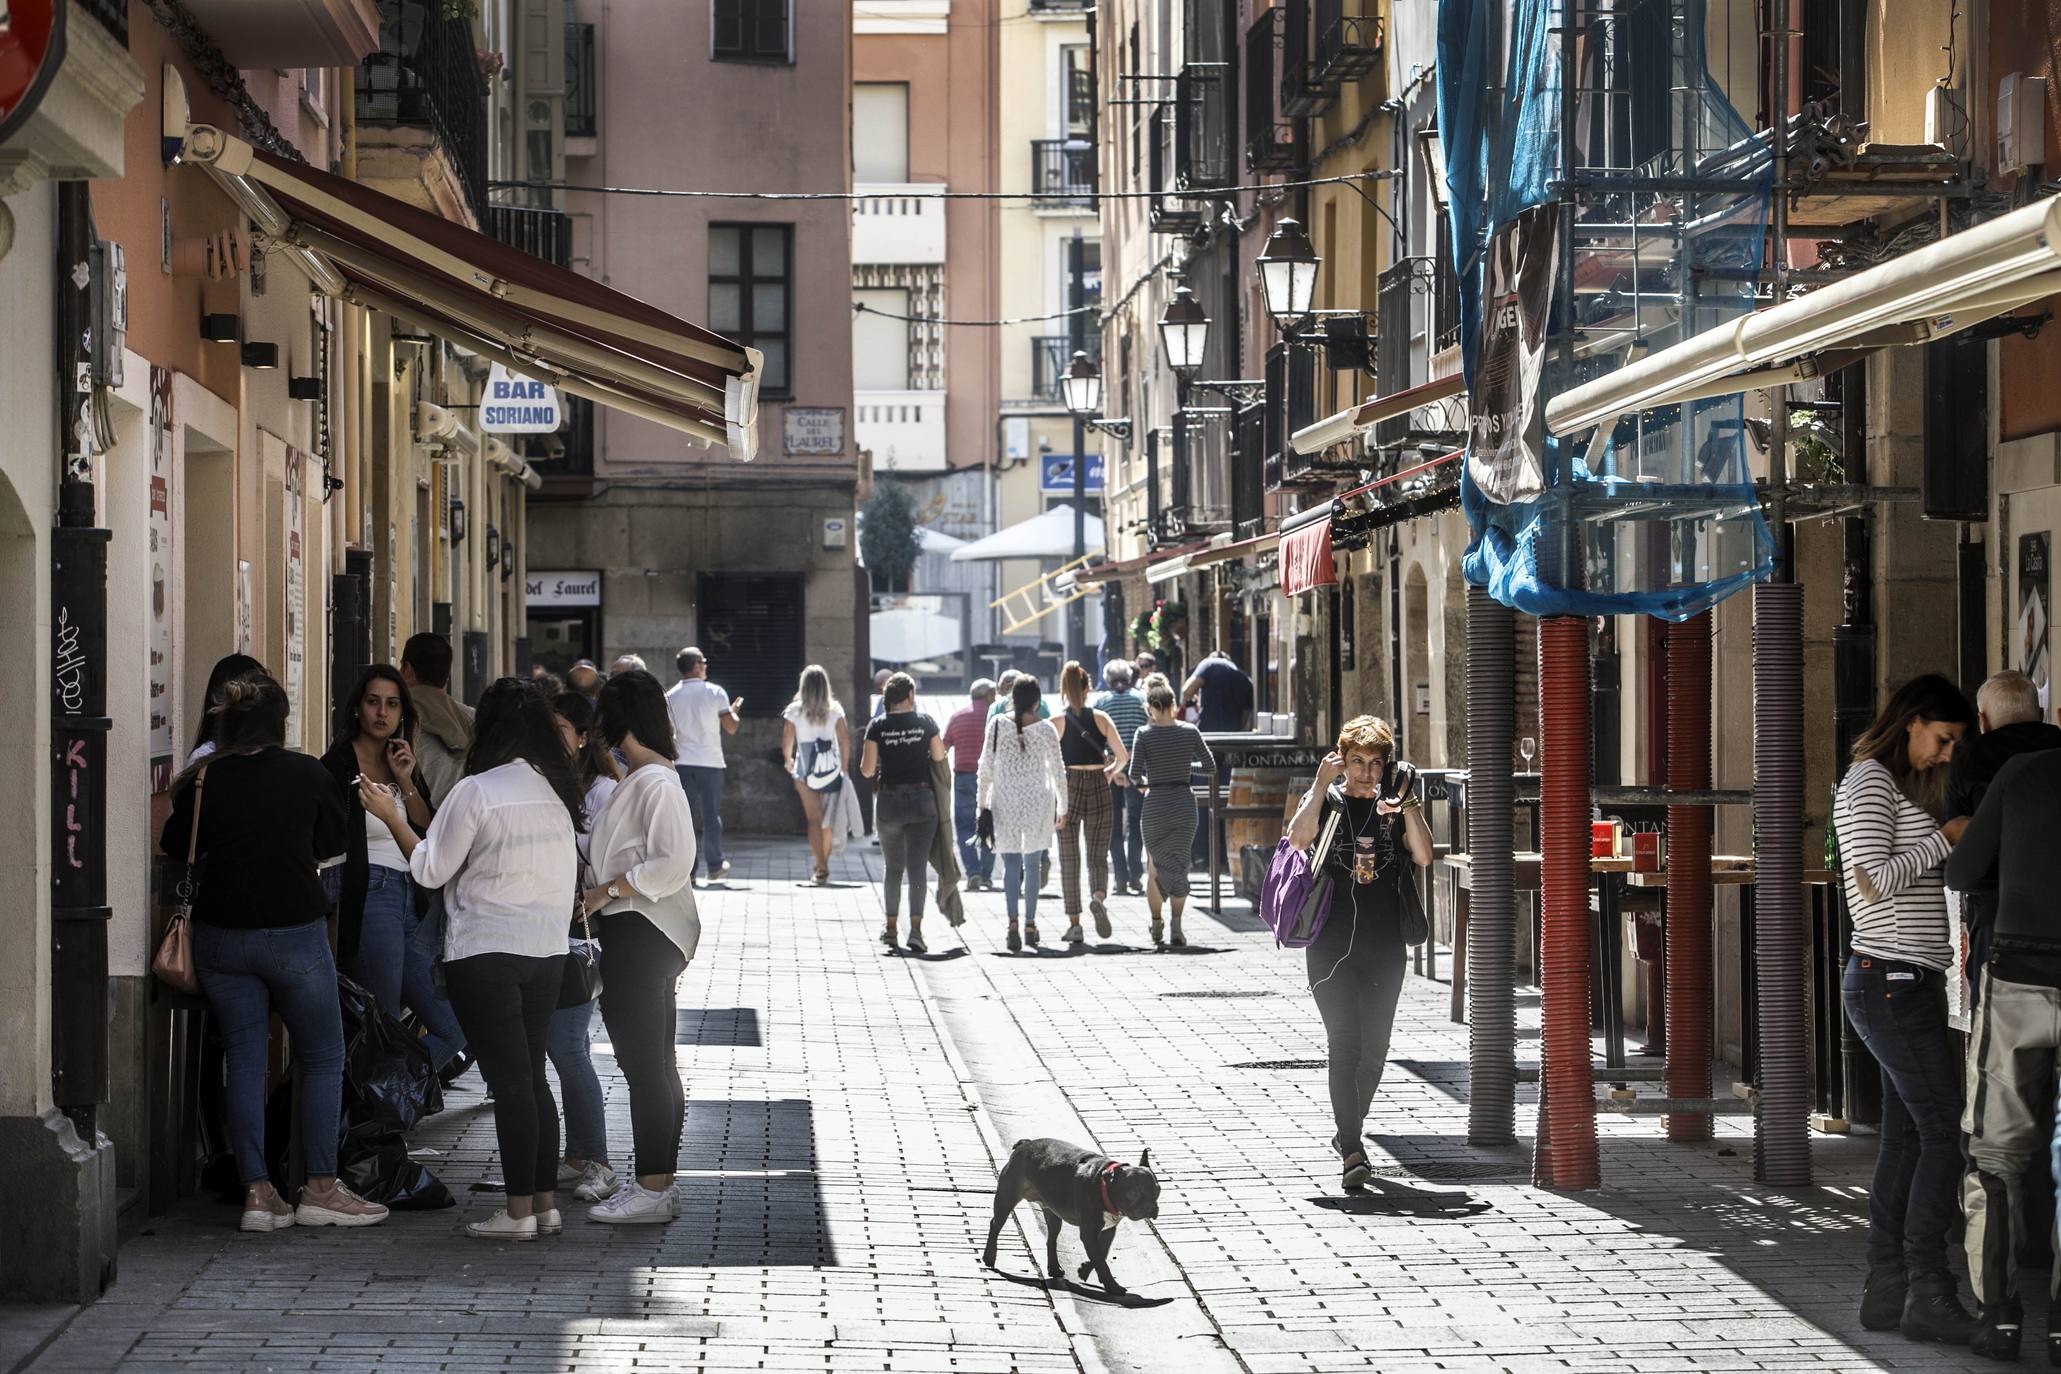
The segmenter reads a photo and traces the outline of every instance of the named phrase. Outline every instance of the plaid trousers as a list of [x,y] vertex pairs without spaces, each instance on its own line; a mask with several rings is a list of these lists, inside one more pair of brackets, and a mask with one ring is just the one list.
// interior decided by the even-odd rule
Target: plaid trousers
[[1068,796],[1066,823],[1059,840],[1064,908],[1069,917],[1078,918],[1083,908],[1080,884],[1080,843],[1085,835],[1091,892],[1108,892],[1108,851],[1113,820],[1109,783],[1101,770],[1067,769]]

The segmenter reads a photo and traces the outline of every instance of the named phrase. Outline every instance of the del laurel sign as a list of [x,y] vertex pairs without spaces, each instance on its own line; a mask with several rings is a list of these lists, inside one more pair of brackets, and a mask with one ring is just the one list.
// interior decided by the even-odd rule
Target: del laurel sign
[[526,605],[531,608],[552,607],[592,607],[601,605],[601,573],[597,570],[580,571],[530,571],[526,577]]

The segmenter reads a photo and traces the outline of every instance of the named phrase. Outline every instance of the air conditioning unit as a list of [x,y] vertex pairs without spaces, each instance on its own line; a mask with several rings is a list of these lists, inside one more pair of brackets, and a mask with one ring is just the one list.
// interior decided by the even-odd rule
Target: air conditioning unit
[[2012,73],[1999,80],[1997,102],[1997,171],[2004,175],[2020,174],[2045,162],[2044,142],[2046,121],[2045,104],[2047,83],[2045,78]]

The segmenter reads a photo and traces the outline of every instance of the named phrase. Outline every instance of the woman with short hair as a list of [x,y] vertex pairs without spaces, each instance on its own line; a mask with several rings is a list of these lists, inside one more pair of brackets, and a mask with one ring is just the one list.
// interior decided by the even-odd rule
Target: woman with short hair
[[[386,1219],[387,1208],[358,1197],[336,1179],[344,1041],[320,870],[342,859],[346,840],[343,807],[320,762],[283,746],[290,701],[277,681],[258,671],[228,678],[217,687],[210,740],[216,749],[176,780],[159,847],[176,861],[194,857],[191,940],[194,966],[224,1042],[228,1133],[245,1195],[240,1229],[262,1233],[299,1225],[364,1227]],[[298,1208],[288,1205],[269,1176],[265,1150],[265,1094],[272,1014],[278,1013],[290,1034],[299,1075],[296,1098],[306,1182]]]
[[444,965],[447,994],[492,1095],[507,1204],[488,1219],[468,1224],[469,1235],[488,1240],[529,1241],[564,1229],[555,1198],[560,1123],[546,1071],[548,1027],[562,987],[568,924],[578,890],[577,832],[582,822],[582,798],[547,699],[528,681],[506,676],[489,685],[478,703],[464,772],[419,840],[395,797],[367,778],[359,786],[366,813],[384,823],[408,859],[415,882],[445,889],[446,915]]
[[1332,1148],[1342,1157],[1344,1189],[1362,1191],[1371,1175],[1361,1135],[1383,1074],[1406,963],[1402,924],[1405,905],[1416,898],[1417,869],[1431,864],[1433,851],[1411,765],[1396,761],[1394,730],[1379,717],[1361,716],[1346,722],[1289,824],[1288,837],[1295,847],[1305,850],[1328,833],[1332,841],[1312,862],[1333,884],[1328,916],[1316,940],[1305,950],[1306,974],[1326,1031],[1329,1091],[1335,1126]]
[[914,955],[928,952],[921,933],[929,855],[939,821],[931,765],[946,760],[945,744],[935,719],[916,709],[916,683],[908,673],[890,674],[883,686],[883,712],[869,723],[865,733],[860,768],[862,775],[875,781],[875,830],[883,852],[885,924],[881,939],[891,949],[896,947],[899,910],[904,880],[908,891],[910,926],[907,948]]
[[794,698],[783,712],[782,755],[805,815],[815,885],[827,885],[834,836],[825,822],[825,797],[841,785],[850,760],[850,734],[845,712],[832,691],[829,675],[821,665],[811,664],[802,671]]
[[1948,1263],[1948,1233],[1961,1215],[1963,1065],[1949,1028],[1947,986],[1956,953],[1945,897],[1943,864],[1967,824],[1966,816],[1941,822],[1951,758],[1978,721],[1958,687],[1938,675],[1923,675],[1900,686],[1852,748],[1852,762],[1836,793],[1833,820],[1852,932],[1841,990],[1847,1018],[1880,1067],[1882,1104],[1877,1156],[1869,1197],[1868,1266],[1859,1319],[1868,1330],[1896,1327],[1915,1338],[1965,1344],[1976,1334],[1977,1322],[1961,1305]]
[[1171,947],[1186,947],[1181,921],[1189,887],[1189,872],[1198,812],[1189,780],[1193,770],[1215,771],[1214,757],[1199,730],[1178,718],[1176,693],[1165,674],[1153,673],[1145,682],[1148,722],[1139,728],[1132,741],[1129,776],[1146,793],[1140,825],[1147,855],[1147,893],[1151,939],[1159,946],[1167,929],[1162,919],[1162,902],[1171,906]]
[[589,847],[592,881],[582,895],[582,909],[598,918],[603,989],[599,1009],[629,1090],[635,1176],[589,1212],[591,1220],[613,1224],[666,1224],[678,1215],[676,1172],[686,1102],[676,1054],[678,981],[698,947],[700,924],[691,883],[697,851],[690,805],[678,779],[673,727],[663,690],[650,673],[636,669],[611,676],[599,696],[598,724],[605,742],[620,754],[628,771],[593,825]]
[[[1008,714],[989,719],[977,775],[977,805],[982,813],[981,828],[1003,861],[1005,901],[1009,924],[1006,939],[1010,952],[1020,952],[1026,942],[1036,948],[1040,942],[1035,916],[1045,850],[1065,822],[1067,801],[1066,776],[1057,733],[1051,721],[1038,719],[1042,692],[1035,678],[1020,675],[1011,688]],[[1024,919],[1019,931],[1019,909]]]

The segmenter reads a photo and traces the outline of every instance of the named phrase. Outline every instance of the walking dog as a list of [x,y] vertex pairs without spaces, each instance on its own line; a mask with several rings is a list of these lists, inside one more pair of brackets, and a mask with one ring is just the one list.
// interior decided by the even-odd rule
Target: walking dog
[[1083,1280],[1092,1268],[1107,1291],[1118,1295],[1126,1291],[1109,1270],[1108,1256],[1119,1222],[1125,1217],[1146,1222],[1158,1217],[1159,1182],[1148,1167],[1149,1149],[1141,1154],[1134,1166],[1056,1139],[1044,1138],[1017,1141],[998,1179],[993,1216],[982,1262],[989,1268],[996,1267],[998,1235],[1015,1207],[1025,1199],[1039,1205],[1046,1227],[1048,1273],[1053,1280],[1065,1277],[1057,1250],[1058,1234],[1065,1223],[1078,1228],[1088,1259],[1077,1270]]

